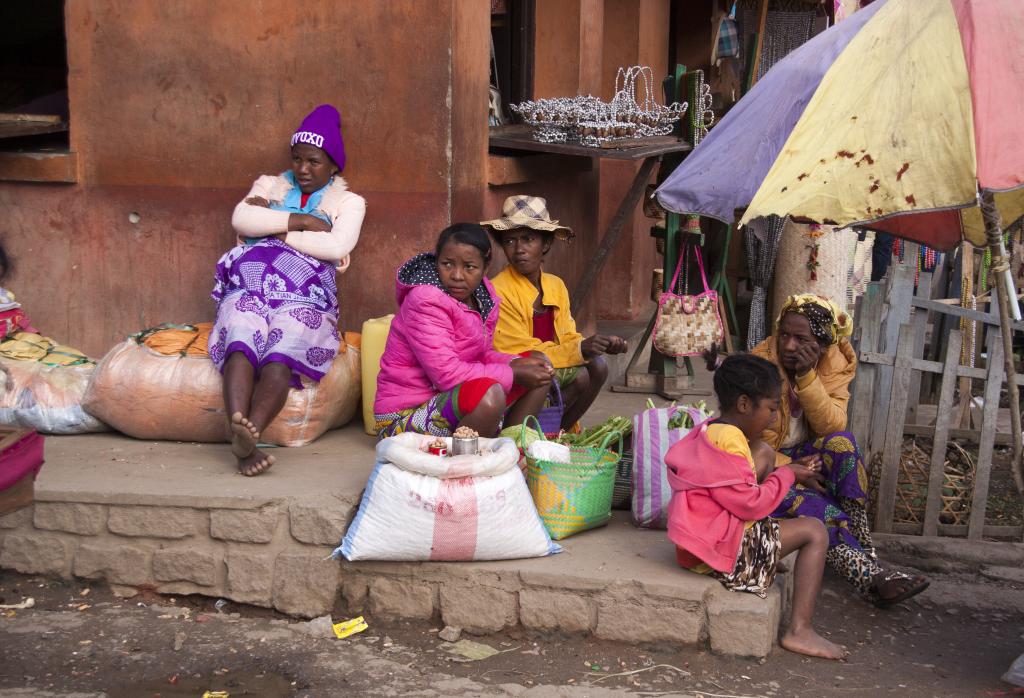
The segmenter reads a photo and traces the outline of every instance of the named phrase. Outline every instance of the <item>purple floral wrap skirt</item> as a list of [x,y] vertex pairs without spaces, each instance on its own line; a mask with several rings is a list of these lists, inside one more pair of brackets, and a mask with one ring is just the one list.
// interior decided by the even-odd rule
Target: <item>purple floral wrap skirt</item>
[[301,375],[318,382],[330,368],[339,348],[337,291],[334,265],[305,255],[276,239],[264,239],[254,244],[237,246],[222,256],[217,265],[212,296],[219,304],[209,347],[210,357],[221,372],[228,357],[235,352],[243,354],[258,373],[267,363],[278,362],[290,367],[292,387],[302,389]]

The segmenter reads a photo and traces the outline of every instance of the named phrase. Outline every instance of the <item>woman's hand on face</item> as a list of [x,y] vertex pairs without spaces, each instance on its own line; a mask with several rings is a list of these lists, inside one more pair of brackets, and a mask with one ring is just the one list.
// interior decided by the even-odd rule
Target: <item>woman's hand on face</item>
[[824,477],[820,472],[811,469],[807,467],[799,461],[794,461],[781,466],[791,469],[795,476],[796,483],[824,494],[826,493],[824,486]]
[[288,228],[289,231],[302,231],[329,232],[332,230],[332,226],[318,217],[310,214],[293,213],[289,215]]
[[257,196],[253,196],[246,199],[244,201],[246,204],[260,207],[269,208],[270,204],[268,200],[262,197]]
[[822,347],[815,341],[802,343],[796,351],[796,359],[795,372],[797,376],[803,376],[816,367],[822,353]]
[[530,390],[550,384],[554,374],[554,370],[546,360],[537,358],[531,357],[514,359],[509,364],[513,371],[514,383]]

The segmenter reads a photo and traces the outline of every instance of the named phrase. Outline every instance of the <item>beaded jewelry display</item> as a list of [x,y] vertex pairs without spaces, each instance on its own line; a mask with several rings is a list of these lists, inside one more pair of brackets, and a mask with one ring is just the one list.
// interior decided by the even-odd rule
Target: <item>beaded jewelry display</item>
[[[622,138],[637,138],[669,134],[687,109],[687,103],[676,103],[666,106],[657,103],[654,98],[653,71],[647,66],[634,66],[627,69],[621,67],[616,75],[615,94],[609,103],[590,95],[532,100],[510,105],[511,110],[521,115],[525,123],[533,128],[533,139],[543,143],[575,142],[592,147],[599,147],[607,141]],[[637,91],[643,85],[643,101],[637,101]]]
[[691,141],[695,148],[707,135],[709,128],[713,125],[715,117],[712,107],[711,87],[704,80],[704,70],[694,70],[687,74],[688,83],[688,96],[692,107],[689,111],[689,121]]

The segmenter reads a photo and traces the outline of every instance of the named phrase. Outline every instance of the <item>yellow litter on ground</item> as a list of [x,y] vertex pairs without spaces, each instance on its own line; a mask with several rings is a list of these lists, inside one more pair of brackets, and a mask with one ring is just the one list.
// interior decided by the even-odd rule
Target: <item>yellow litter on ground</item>
[[340,622],[332,625],[335,636],[339,639],[344,639],[350,636],[364,631],[369,628],[362,615],[358,617],[350,620]]

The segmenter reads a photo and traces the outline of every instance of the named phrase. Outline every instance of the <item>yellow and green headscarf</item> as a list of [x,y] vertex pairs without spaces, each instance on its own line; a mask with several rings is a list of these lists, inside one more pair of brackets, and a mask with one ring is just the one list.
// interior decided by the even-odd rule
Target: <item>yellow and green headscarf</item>
[[777,333],[783,317],[788,313],[796,313],[805,317],[810,325],[812,334],[823,344],[830,345],[838,343],[842,338],[852,336],[853,329],[852,318],[829,299],[813,294],[797,294],[789,296],[783,305],[776,320],[775,328]]

